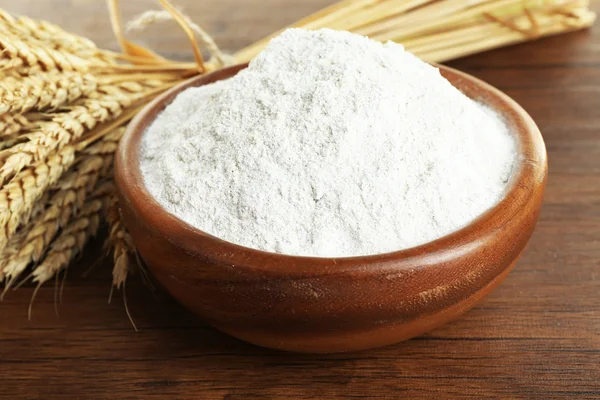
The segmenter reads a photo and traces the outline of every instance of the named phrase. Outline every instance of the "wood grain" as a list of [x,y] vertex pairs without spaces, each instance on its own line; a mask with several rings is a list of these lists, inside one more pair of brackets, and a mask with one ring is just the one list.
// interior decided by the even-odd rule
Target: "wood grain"
[[[518,101],[536,120],[545,138],[549,155],[549,178],[542,215],[528,249],[511,275],[486,301],[457,321],[419,338],[387,348],[353,354],[326,356],[300,356],[266,350],[243,343],[208,328],[161,293],[157,298],[134,278],[127,288],[128,304],[141,332],[135,333],[127,320],[119,295],[107,306],[110,281],[109,262],[101,260],[101,242],[96,242],[81,261],[70,269],[58,318],[54,314],[52,284],[42,289],[35,303],[32,322],[27,321],[27,308],[33,289],[27,286],[9,294],[0,306],[0,398],[23,399],[253,399],[296,399],[499,398],[503,399],[600,398],[600,111],[600,28],[498,50],[456,61],[449,64],[490,82]],[[233,50],[331,1],[321,0],[178,0],[188,14],[206,26],[226,49]],[[102,0],[43,1],[9,0],[1,4],[6,9],[48,19],[95,39],[100,46],[116,48],[108,28]],[[177,30],[164,29],[144,36],[156,50],[182,58],[189,57],[188,44]],[[127,17],[155,5],[150,1],[123,1]],[[96,263],[94,271],[84,280],[80,274]]]

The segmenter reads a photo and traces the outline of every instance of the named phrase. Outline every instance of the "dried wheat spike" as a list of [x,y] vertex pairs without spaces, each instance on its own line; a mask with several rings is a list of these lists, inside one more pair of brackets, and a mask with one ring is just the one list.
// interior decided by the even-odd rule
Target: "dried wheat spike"
[[5,114],[0,116],[0,140],[4,140],[4,137],[16,134],[30,126],[29,121],[24,116],[20,115],[15,115]]
[[31,262],[38,262],[46,252],[50,243],[60,229],[68,224],[71,220],[73,215],[79,211],[85,202],[86,198],[93,189],[101,176],[105,162],[101,156],[92,156],[85,159],[81,164],[76,167],[76,171],[67,174],[61,181],[64,181],[61,188],[51,197],[49,206],[37,217],[33,220],[26,236],[21,239],[18,250],[5,259],[4,263],[0,263],[0,271],[9,279],[19,276]]
[[39,74],[45,72],[41,67],[37,66],[35,67],[18,67],[4,70],[0,70],[0,81],[8,78],[13,78],[20,79],[26,76]]
[[25,226],[29,224],[33,218],[35,218],[44,212],[48,205],[48,201],[50,197],[49,191],[46,191],[35,203],[30,209],[21,216],[21,220],[18,226],[21,227]]
[[[6,267],[15,256],[20,252],[27,237],[34,226],[35,222],[46,209],[48,203],[49,193],[45,193],[42,198],[37,201],[35,205],[28,214],[24,215],[22,219],[22,224],[8,242],[4,250],[0,254],[0,283],[5,278],[10,281],[13,278],[17,279],[18,275],[13,275],[11,270]],[[19,274],[23,271],[21,270]]]
[[27,141],[17,144],[11,148],[0,151],[0,183],[12,176],[21,169],[30,164],[44,160],[50,153],[59,149],[79,138],[87,131],[94,129],[100,123],[111,120],[119,116],[123,110],[139,98],[143,98],[144,92],[128,94],[116,88],[111,94],[103,94],[76,102],[76,106],[72,107],[68,112],[51,114],[52,121],[37,121],[35,129],[27,134]]
[[24,39],[33,38],[57,49],[65,50],[74,53],[97,51],[96,46],[90,39],[70,33],[55,25],[43,20],[36,20],[22,16],[14,17],[7,12],[0,9],[0,25],[14,34]]
[[55,191],[49,200],[49,204],[30,224],[27,228],[26,235],[21,237],[17,243],[18,248],[10,250],[13,240],[11,239],[7,248],[10,254],[0,260],[0,275],[4,275],[10,284],[24,271],[29,264],[38,262],[47,251],[50,244],[60,229],[66,226],[79,211],[96,186],[99,180],[107,178],[110,174],[114,150],[124,131],[122,127],[104,136],[100,141],[83,150],[77,157],[76,163],[69,172],[64,175],[54,187]]
[[16,36],[5,31],[0,33],[0,69],[6,69],[15,68],[24,66],[28,67],[39,66],[46,70],[57,69],[61,71],[75,71],[86,72],[93,63],[89,60],[84,59],[63,50],[57,50],[34,43],[28,43],[21,40]]
[[[44,195],[39,199],[31,210],[27,214],[23,215],[23,218],[19,228],[11,238],[8,244],[2,253],[1,259],[6,259],[7,254],[15,254],[19,249],[33,224],[31,220],[36,218],[43,213],[48,205],[49,193],[44,193]],[[2,262],[0,262],[0,275],[2,272]]]
[[76,72],[69,72],[49,71],[25,77],[8,77],[0,82],[0,114],[7,113],[23,113],[33,109],[40,111],[45,110],[53,110],[92,92],[97,88],[97,80],[93,75]]
[[[24,227],[14,234],[12,238],[9,241],[6,247],[0,254],[0,283],[4,280],[7,281],[4,292],[6,288],[12,286],[17,277],[21,274],[22,270],[16,275],[12,274],[11,269],[7,268],[10,262],[11,258],[15,256],[20,251],[22,243],[30,230],[30,225]],[[2,300],[3,292],[0,296],[0,300]]]
[[91,197],[84,205],[74,220],[73,220],[63,229],[61,233],[53,242],[48,253],[41,264],[34,269],[32,274],[34,283],[42,284],[50,279],[58,272],[67,267],[73,257],[81,252],[88,240],[96,234],[100,223],[100,215],[105,212],[110,201],[111,194],[114,190],[114,184],[111,182],[105,182],[98,186]]
[[59,51],[68,52],[77,56],[92,61],[94,65],[107,64],[117,64],[116,55],[105,51],[99,50],[95,44],[90,40],[86,38],[66,31],[58,26],[43,20],[36,20],[23,16],[13,17],[5,11],[0,10],[0,30],[6,31],[16,36],[25,42],[32,42]]
[[118,207],[118,201],[115,193],[113,194],[107,214],[107,219],[109,226],[109,236],[106,243],[107,247],[112,248],[113,256],[113,286],[120,289],[125,282],[128,274],[131,270],[131,256],[134,254],[135,250],[131,237],[123,225]]
[[118,146],[119,142],[125,131],[125,127],[121,127],[108,133],[95,143],[89,146],[84,150],[86,154],[95,155],[101,154],[103,155],[107,154],[111,154],[115,152]]
[[69,146],[52,155],[45,161],[19,172],[11,182],[3,186],[0,190],[0,250],[4,249],[10,237],[14,234],[22,220],[23,215],[26,215],[34,206],[37,200],[40,199],[47,189],[56,183],[61,176],[73,163],[75,159],[75,152],[73,147]]

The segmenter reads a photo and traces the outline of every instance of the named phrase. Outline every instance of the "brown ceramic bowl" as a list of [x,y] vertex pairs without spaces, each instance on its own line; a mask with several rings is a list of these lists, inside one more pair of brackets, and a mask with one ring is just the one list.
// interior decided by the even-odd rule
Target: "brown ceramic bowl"
[[534,122],[518,104],[494,88],[470,76],[446,67],[440,67],[443,75],[468,96],[486,103],[504,116],[517,137],[519,157],[506,197],[497,205],[463,229],[432,242],[414,248],[381,255],[345,258],[319,258],[292,256],[264,252],[235,245],[198,230],[166,212],[145,189],[139,166],[140,139],[157,114],[182,90],[233,76],[246,65],[240,65],[189,80],[153,101],[130,124],[117,153],[115,171],[124,221],[141,255],[155,276],[176,299],[217,329],[254,344],[289,351],[323,353],[353,351],[387,345],[422,334],[462,314],[493,290],[509,273],[528,242],[540,211],[547,173],[546,153],[542,137]]

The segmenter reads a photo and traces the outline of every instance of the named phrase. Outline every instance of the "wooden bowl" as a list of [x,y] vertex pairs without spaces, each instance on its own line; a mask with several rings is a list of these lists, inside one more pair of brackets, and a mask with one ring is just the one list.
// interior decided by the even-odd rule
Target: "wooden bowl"
[[166,212],[145,189],[139,165],[141,137],[158,114],[182,90],[233,76],[247,65],[239,65],[210,74],[193,78],[164,94],[150,104],[131,122],[118,150],[115,166],[115,177],[120,193],[122,216],[137,248],[155,276],[176,299],[211,325],[224,332],[257,345],[297,352],[325,353],[353,351],[387,345],[419,335],[441,325],[465,312],[495,288],[509,273],[528,242],[540,211],[547,173],[547,162],[544,142],[534,122],[518,104],[496,89],[468,75],[440,65],[443,75],[468,96],[487,104],[504,116],[517,138],[519,156],[506,196],[501,202],[464,228],[432,242],[405,250],[380,255],[344,258],[320,258],[291,256],[260,251],[229,243],[196,229]]

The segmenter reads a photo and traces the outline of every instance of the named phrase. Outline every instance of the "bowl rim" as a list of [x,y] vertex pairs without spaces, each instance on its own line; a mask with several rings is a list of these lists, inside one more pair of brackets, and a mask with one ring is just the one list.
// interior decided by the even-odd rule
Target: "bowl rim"
[[487,238],[505,227],[507,223],[518,214],[529,210],[527,205],[538,197],[545,184],[547,175],[547,157],[544,141],[538,128],[533,120],[522,107],[504,93],[475,77],[446,66],[434,65],[462,92],[469,84],[474,88],[463,92],[472,99],[468,92],[478,91],[477,100],[489,106],[502,116],[510,127],[516,140],[517,156],[505,195],[499,202],[462,228],[437,239],[414,247],[381,254],[346,257],[320,257],[291,255],[258,250],[226,241],[192,226],[164,209],[146,189],[140,167],[141,140],[147,128],[161,111],[183,90],[228,78],[247,67],[247,63],[232,66],[203,75],[193,77],[179,84],[160,95],[142,109],[128,125],[115,155],[114,175],[121,201],[127,202],[140,222],[187,254],[200,254],[206,259],[233,266],[273,273],[322,275],[364,271],[365,266],[377,264],[382,270],[392,266],[395,271],[404,264],[407,268],[413,268],[417,257],[421,266],[434,265],[444,260],[465,254]]

